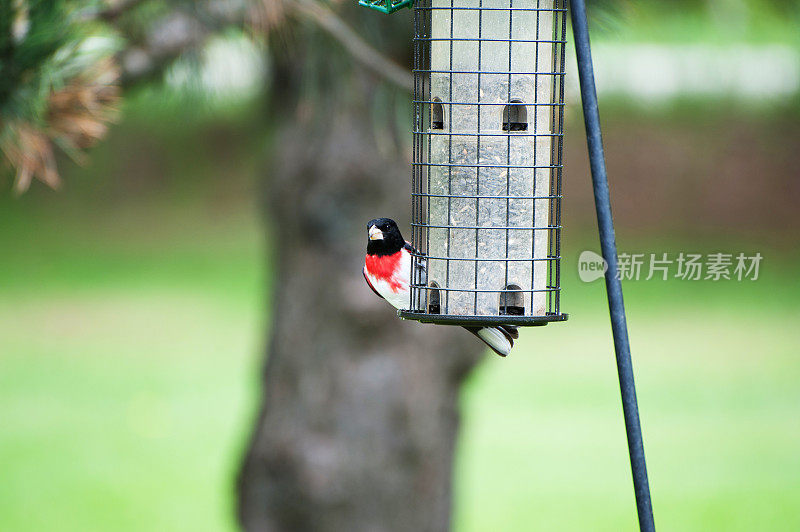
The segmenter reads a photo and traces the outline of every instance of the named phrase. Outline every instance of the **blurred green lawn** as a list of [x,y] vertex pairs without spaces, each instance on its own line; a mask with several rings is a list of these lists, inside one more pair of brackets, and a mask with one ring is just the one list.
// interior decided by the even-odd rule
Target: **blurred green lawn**
[[[254,205],[215,212],[200,200],[176,206],[150,200],[146,209],[121,206],[77,209],[66,194],[65,204],[3,199],[0,219],[3,272],[0,296],[0,530],[233,530],[234,476],[255,410],[266,309],[265,247]],[[800,363],[796,280],[768,254],[758,283],[641,282],[628,284],[628,308],[656,518],[663,530],[800,530]],[[524,332],[521,344],[510,359],[487,358],[469,381],[464,394],[464,428],[458,452],[456,514],[457,530],[634,530],[635,517],[614,363],[601,282],[581,284],[574,273],[576,253],[568,252],[565,267],[565,309],[573,315],[568,323]]]
[[96,208],[82,212],[60,209],[57,202],[41,209],[24,198],[16,203],[4,198],[0,213],[0,246],[3,270],[0,286],[0,530],[224,530],[232,528],[233,480],[255,406],[264,314],[262,239],[253,214],[217,216],[197,204],[193,209],[152,206],[148,209]]

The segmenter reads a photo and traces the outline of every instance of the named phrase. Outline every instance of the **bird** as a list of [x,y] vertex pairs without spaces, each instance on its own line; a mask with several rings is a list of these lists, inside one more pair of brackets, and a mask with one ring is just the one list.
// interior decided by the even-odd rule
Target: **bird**
[[[367,223],[368,240],[363,275],[370,289],[397,309],[408,309],[410,302],[410,292],[412,265],[412,256],[421,256],[410,243],[404,240],[395,221],[389,218],[376,218]],[[504,358],[509,354],[519,334],[517,328],[511,325],[501,325],[497,326],[477,327],[463,327],[484,342],[493,351]],[[426,266],[424,259],[415,261],[415,266],[424,272]]]

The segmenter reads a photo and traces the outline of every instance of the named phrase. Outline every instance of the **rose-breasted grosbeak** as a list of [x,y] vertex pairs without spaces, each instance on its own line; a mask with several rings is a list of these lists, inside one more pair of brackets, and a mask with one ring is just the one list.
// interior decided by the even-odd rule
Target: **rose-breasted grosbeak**
[[[370,221],[367,225],[368,231],[367,251],[363,273],[366,282],[376,295],[383,298],[396,308],[407,309],[410,303],[410,291],[413,247],[403,239],[395,221],[387,218],[379,218]],[[463,327],[479,338],[498,354],[504,356],[509,354],[518,335],[517,328],[508,324],[494,327]],[[424,262],[417,260],[417,267],[425,269]]]

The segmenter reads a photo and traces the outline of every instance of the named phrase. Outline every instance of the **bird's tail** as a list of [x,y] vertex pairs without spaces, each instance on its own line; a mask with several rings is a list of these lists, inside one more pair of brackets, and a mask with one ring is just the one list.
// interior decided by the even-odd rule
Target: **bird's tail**
[[519,337],[518,329],[514,326],[508,325],[502,325],[494,327],[464,327],[469,331],[474,334],[495,352],[499,355],[504,357],[508,355],[513,347],[515,339]]

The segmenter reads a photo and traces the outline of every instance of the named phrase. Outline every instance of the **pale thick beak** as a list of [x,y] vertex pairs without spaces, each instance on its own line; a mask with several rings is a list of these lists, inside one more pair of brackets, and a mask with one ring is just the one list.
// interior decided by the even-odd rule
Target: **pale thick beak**
[[369,236],[369,240],[382,240],[383,238],[383,232],[375,226],[374,225],[370,227],[368,232]]

